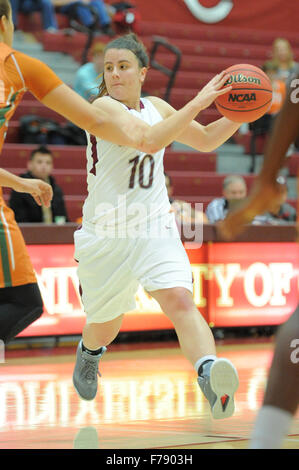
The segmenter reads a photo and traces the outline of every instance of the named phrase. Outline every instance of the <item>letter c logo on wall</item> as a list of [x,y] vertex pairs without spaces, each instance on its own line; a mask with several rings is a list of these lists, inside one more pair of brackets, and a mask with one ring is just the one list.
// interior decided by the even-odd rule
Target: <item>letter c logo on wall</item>
[[194,16],[199,20],[205,23],[213,24],[221,21],[228,16],[233,7],[233,0],[220,0],[217,6],[211,7],[205,7],[201,5],[200,0],[184,0],[186,5]]

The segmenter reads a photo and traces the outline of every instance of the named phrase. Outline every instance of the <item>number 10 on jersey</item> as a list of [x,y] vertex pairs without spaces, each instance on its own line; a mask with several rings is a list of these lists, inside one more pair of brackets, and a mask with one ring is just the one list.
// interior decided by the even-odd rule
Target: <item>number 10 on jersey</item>
[[[134,188],[137,183],[140,187],[146,189],[150,188],[153,184],[154,166],[155,163],[152,155],[146,154],[143,158],[139,155],[128,161],[132,165],[129,183],[129,187],[130,189]],[[145,175],[145,171],[149,166],[149,174],[147,178]]]

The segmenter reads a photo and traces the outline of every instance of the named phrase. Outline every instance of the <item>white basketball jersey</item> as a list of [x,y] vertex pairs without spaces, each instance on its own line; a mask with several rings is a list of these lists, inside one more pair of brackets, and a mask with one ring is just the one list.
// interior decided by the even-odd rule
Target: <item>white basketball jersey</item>
[[[83,226],[91,224],[102,225],[109,227],[129,226],[137,224],[147,224],[149,219],[152,220],[170,212],[170,205],[165,182],[163,161],[164,149],[150,155],[129,147],[121,146],[112,143],[95,137],[87,133],[87,175],[88,195],[83,207]],[[148,99],[142,98],[140,103],[141,111],[130,109],[123,105],[127,112],[141,119],[151,126],[162,120],[160,113]]]

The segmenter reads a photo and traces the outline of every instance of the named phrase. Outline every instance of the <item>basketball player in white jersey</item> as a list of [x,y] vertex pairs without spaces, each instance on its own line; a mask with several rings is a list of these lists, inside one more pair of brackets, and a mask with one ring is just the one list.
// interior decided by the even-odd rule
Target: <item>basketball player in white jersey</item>
[[[181,241],[170,206],[165,183],[163,163],[164,148],[175,140],[187,144],[200,151],[212,151],[237,131],[241,124],[234,123],[223,117],[205,127],[193,120],[198,113],[231,88],[222,89],[225,79],[224,72],[213,78],[200,93],[178,112],[160,98],[153,97],[141,98],[141,88],[146,76],[148,65],[148,57],[142,44],[135,35],[130,34],[114,40],[107,44],[104,55],[104,75],[98,98],[94,101],[93,106],[115,118],[115,125],[103,124],[102,131],[104,137],[100,139],[88,134],[87,161],[88,196],[84,204],[82,228],[75,232],[75,257],[78,262],[78,275],[82,291],[82,300],[87,317],[87,321],[77,351],[77,359],[73,377],[74,387],[81,398],[91,401],[97,394],[97,376],[99,360],[119,332],[124,313],[135,308],[134,296],[140,283],[160,305],[162,310],[172,321],[178,337],[182,351],[198,373],[198,382],[211,407],[213,418],[230,417],[234,411],[234,394],[238,386],[238,374],[229,360],[217,358],[214,339],[210,329],[194,303],[191,266]],[[116,130],[118,126],[127,130],[125,134]]]

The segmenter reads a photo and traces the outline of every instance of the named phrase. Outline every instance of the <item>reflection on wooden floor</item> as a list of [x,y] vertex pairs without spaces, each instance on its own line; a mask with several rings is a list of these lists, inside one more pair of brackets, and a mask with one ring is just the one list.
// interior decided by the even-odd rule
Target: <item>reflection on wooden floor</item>
[[[36,351],[14,354],[7,353],[6,362],[0,365],[0,449],[62,449],[85,448],[122,449],[246,449],[257,411],[261,404],[273,348],[272,342],[260,344],[248,344],[222,345],[217,348],[219,357],[226,357],[234,363],[239,372],[240,386],[236,396],[236,411],[234,417],[223,420],[211,420],[209,407],[198,386],[194,369],[182,355],[176,343],[145,345],[141,347],[115,345],[103,358],[100,369],[102,377],[99,381],[99,393],[93,402],[82,401],[73,389],[72,378],[75,354],[75,348],[49,351]],[[284,444],[284,448],[299,449],[299,412],[294,421],[289,435]]]

